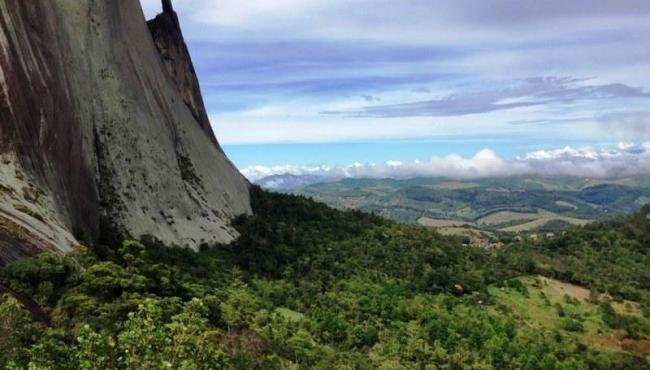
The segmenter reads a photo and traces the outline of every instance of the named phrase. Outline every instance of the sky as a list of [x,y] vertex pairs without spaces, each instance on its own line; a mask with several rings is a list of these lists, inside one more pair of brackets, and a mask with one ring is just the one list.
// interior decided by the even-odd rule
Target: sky
[[[285,173],[315,173],[378,177],[441,176],[464,177],[518,174],[571,174],[593,176],[649,172],[650,149],[650,1],[646,0],[305,0],[178,0],[174,2],[193,59],[216,136],[234,163],[253,181],[267,175]],[[160,0],[141,0],[148,19],[160,11]]]

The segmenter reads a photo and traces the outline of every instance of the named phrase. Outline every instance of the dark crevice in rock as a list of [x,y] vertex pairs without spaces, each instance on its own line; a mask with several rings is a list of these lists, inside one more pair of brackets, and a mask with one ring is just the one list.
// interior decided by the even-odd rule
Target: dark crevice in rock
[[99,130],[95,125],[94,131],[93,142],[97,164],[97,186],[99,190],[101,211],[99,222],[99,235],[98,242],[107,245],[112,245],[119,242],[124,239],[127,233],[119,227],[115,221],[115,217],[120,215],[116,209],[119,209],[119,205],[121,201],[114,185],[109,180],[111,176],[111,169],[106,164],[106,156],[104,147],[101,142]]

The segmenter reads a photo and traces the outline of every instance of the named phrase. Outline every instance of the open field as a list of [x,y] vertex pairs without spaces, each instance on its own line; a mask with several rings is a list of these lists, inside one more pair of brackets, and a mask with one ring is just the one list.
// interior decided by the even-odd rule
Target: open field
[[519,232],[534,231],[544,227],[548,223],[554,221],[561,221],[574,226],[583,226],[590,221],[562,215],[540,209],[536,212],[527,212],[501,211],[490,214],[477,220],[477,225],[490,226],[504,226],[499,231],[510,232]]
[[450,220],[442,219],[433,219],[425,217],[421,217],[418,221],[419,224],[425,226],[433,228],[457,227],[460,227],[468,224],[467,222],[461,221]]
[[555,204],[561,207],[563,207],[573,209],[577,209],[577,205],[576,207],[574,204],[564,201],[563,201],[559,200],[561,201],[556,201]]
[[[643,351],[647,353],[647,339],[641,338],[637,340],[623,339],[623,333],[608,327],[603,321],[599,306],[591,302],[589,290],[582,287],[552,279],[541,277],[528,276],[517,279],[522,283],[523,288],[515,288],[507,287],[503,288],[491,287],[488,292],[496,299],[497,309],[502,313],[511,315],[521,322],[531,330],[547,330],[551,331],[560,330],[570,333],[582,342],[611,351]],[[622,311],[620,307],[639,307],[633,302],[622,302],[618,309],[616,304],[612,304],[618,313],[624,315],[635,315],[638,313]]]
[[584,302],[588,302],[590,297],[590,291],[583,287],[553,279],[551,279],[544,277],[539,277],[540,282],[547,288],[545,292],[553,297],[560,298],[566,295],[572,298],[577,299]]
[[540,218],[544,216],[544,214],[536,213],[524,213],[509,211],[500,211],[488,215],[477,220],[478,225],[498,225],[510,222],[522,220],[535,220]]
[[639,317],[643,317],[643,312],[639,303],[635,302],[625,301],[623,302],[612,302],[612,306],[617,313],[624,315],[629,315]]
[[583,226],[589,223],[590,220],[579,219],[571,217],[557,215],[555,214],[547,214],[533,221],[521,224],[500,229],[500,231],[509,232],[520,232],[533,231],[539,229],[543,227],[550,222],[555,221],[562,221],[575,226]]
[[440,184],[430,185],[426,187],[437,190],[454,190],[467,189],[476,188],[482,186],[479,184],[470,182],[452,181],[447,182],[439,183]]
[[470,238],[473,240],[486,240],[493,236],[493,233],[469,227],[442,227],[435,230],[442,235],[449,236],[465,236]]

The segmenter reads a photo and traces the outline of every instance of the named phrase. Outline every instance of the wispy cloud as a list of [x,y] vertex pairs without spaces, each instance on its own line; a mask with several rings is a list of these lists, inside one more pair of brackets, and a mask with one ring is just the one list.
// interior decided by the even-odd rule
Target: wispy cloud
[[402,117],[425,116],[452,116],[487,113],[495,111],[548,104],[567,104],[587,100],[610,100],[620,98],[649,98],[650,94],[641,89],[621,84],[593,85],[580,85],[586,81],[578,79],[549,77],[545,78],[540,77],[516,81],[512,87],[447,96],[441,99],[389,105],[376,105],[364,107],[358,110],[322,112],[326,114],[337,114],[355,117]]
[[365,101],[370,102],[374,102],[381,101],[381,99],[377,97],[371,95],[365,94],[360,95]]
[[366,164],[356,163],[346,166],[253,166],[243,169],[242,173],[252,181],[256,181],[268,176],[285,174],[317,176],[330,179],[355,178],[396,178],[439,177],[461,179],[526,175],[600,177],[623,176],[642,174],[650,174],[650,142],[639,144],[620,144],[613,148],[597,148],[585,147],[577,148],[567,147],[559,149],[535,151],[513,159],[506,159],[499,156],[492,150],[485,149],[468,158],[457,155],[450,155],[441,157],[435,156],[426,161],[389,161],[378,164]]
[[603,129],[612,132],[625,132],[637,135],[644,135],[650,133],[650,111],[621,111],[617,112],[612,112],[598,117],[598,122],[602,125]]

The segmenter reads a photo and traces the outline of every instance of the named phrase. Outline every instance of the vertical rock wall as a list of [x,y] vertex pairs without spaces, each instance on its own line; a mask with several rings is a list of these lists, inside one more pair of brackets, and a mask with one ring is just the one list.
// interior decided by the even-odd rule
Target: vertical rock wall
[[192,64],[171,4],[166,1],[165,12],[147,25],[138,0],[101,1],[93,0],[0,0],[0,234],[3,220],[22,227],[21,231],[0,239],[0,256],[14,244],[16,252],[26,245],[39,245],[16,253],[11,259],[53,248],[65,251],[75,241],[71,234],[91,240],[116,234],[137,238],[149,234],[168,244],[196,247],[202,243],[227,243],[238,235],[228,224],[237,215],[250,212],[248,184],[223,153],[211,129]]

